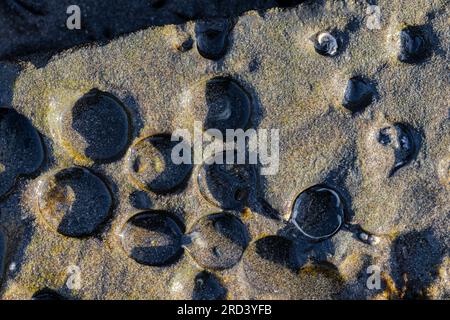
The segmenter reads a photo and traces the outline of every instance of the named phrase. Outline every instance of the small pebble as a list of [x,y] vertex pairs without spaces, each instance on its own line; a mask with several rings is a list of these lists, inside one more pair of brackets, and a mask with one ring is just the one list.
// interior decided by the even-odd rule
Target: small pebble
[[372,235],[370,235],[368,239],[369,244],[374,246],[380,243],[380,238],[376,236]]
[[336,38],[328,32],[324,32],[324,33],[319,34],[315,42],[314,46],[317,53],[324,56],[333,56],[337,54],[338,48],[338,44]]
[[365,242],[369,240],[369,235],[365,233],[360,233],[359,236],[360,240],[364,241]]

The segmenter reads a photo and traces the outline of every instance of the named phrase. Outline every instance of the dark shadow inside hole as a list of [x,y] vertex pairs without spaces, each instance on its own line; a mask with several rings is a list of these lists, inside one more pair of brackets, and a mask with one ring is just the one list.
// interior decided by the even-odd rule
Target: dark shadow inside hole
[[215,230],[219,233],[224,236],[235,244],[239,246],[244,249],[246,248],[250,240],[250,236],[245,226],[240,219],[229,213],[221,213],[212,215],[208,217],[212,222]]
[[39,134],[28,119],[13,109],[5,108],[0,108],[0,197],[4,195],[11,190],[15,183],[17,177],[24,175],[30,175],[38,170],[44,161],[45,152],[41,138]]
[[220,19],[199,21],[196,23],[195,30],[198,51],[204,58],[212,60],[217,60],[223,57],[227,52],[229,45],[229,34],[232,28],[232,24],[231,20],[218,18]]
[[66,300],[66,298],[61,295],[57,292],[56,291],[49,288],[43,288],[34,293],[32,297],[31,296],[31,300],[40,300],[44,301],[61,300]]
[[438,276],[438,269],[442,262],[445,249],[442,242],[436,237],[432,229],[426,229],[422,231],[412,231],[400,236],[394,241],[391,259],[391,263],[394,269],[398,271],[397,287],[405,289],[405,299],[428,299],[427,290],[433,283]]
[[102,161],[109,161],[118,159],[123,155],[129,142],[131,133],[129,117],[125,108],[120,101],[110,94],[94,89],[77,101],[72,110],[72,128],[81,135],[87,144],[85,151],[85,155],[93,160]]
[[372,103],[376,95],[376,91],[374,85],[367,78],[360,76],[355,76],[350,79],[347,84],[342,102],[342,105],[353,113],[361,112]]
[[293,218],[295,223],[306,233],[314,237],[324,237],[328,235],[331,237],[341,225],[344,219],[344,207],[340,195],[334,190],[329,187],[323,185],[319,185],[310,188],[302,192],[295,201],[293,209]]
[[[160,134],[148,138],[147,141],[158,151],[158,155],[153,155],[154,159],[148,159],[138,155],[133,163],[133,170],[138,174],[139,169],[141,166],[145,166],[145,161],[154,161],[156,158],[163,163],[164,170],[146,181],[146,186],[152,191],[162,194],[172,193],[185,188],[193,169],[192,163],[188,163],[175,164],[172,158],[172,152],[173,148],[181,143],[185,145],[179,156],[183,158],[185,149],[190,150],[191,158],[191,162],[192,162],[192,151],[191,147],[183,141],[171,141],[171,136],[166,134]],[[157,168],[152,167],[152,171]],[[146,180],[144,175],[143,179]]]
[[[256,185],[256,169],[254,165],[246,164],[221,164],[215,163],[209,165],[205,163],[202,167],[198,177],[201,193],[208,199],[218,205],[222,208],[228,210],[239,210],[244,208],[248,203],[251,194]],[[216,159],[222,157],[226,159],[225,153],[216,155]]]
[[224,300],[227,294],[227,290],[223,287],[219,279],[213,274],[207,271],[202,271],[195,276],[194,283],[194,288],[192,294],[192,300]]
[[[127,223],[126,230],[123,234],[123,242],[132,241],[126,245],[132,247],[128,253],[130,257],[140,264],[161,267],[171,265],[175,263],[181,259],[184,251],[182,246],[184,227],[176,216],[164,211],[148,211],[137,215],[131,218]],[[153,245],[153,243],[146,243],[145,246],[133,243],[136,234],[138,239],[142,238],[144,242],[153,241],[157,241],[158,233],[162,241],[169,241],[169,243],[162,245]],[[144,236],[139,236],[138,232],[142,232],[142,230],[147,230],[152,233],[155,238],[151,239],[144,239]]]
[[252,103],[249,94],[238,84],[235,81],[228,78],[220,77],[209,80],[206,84],[205,95],[208,111],[203,126],[204,130],[212,129],[216,129],[220,131],[225,139],[226,136],[226,129],[246,129],[252,112]]
[[134,208],[143,210],[151,208],[153,204],[149,196],[146,192],[142,191],[136,190],[129,195],[129,201],[130,203]]
[[[389,173],[389,177],[394,176],[398,170],[407,165],[411,163],[417,156],[421,147],[422,141],[422,134],[417,130],[406,124],[402,123],[395,123],[392,127],[397,127],[400,132],[399,136],[400,142],[400,148],[395,150],[395,163],[392,169]],[[391,137],[380,134],[379,139],[380,143],[391,143]]]
[[109,190],[102,180],[85,169],[77,168],[70,168],[62,171],[55,175],[55,180],[58,190],[55,191],[63,198],[53,200],[67,202],[63,204],[68,206],[67,211],[59,223],[57,230],[59,233],[67,236],[80,238],[94,235],[100,227],[110,216],[112,203],[112,198]]
[[267,236],[267,237],[257,240],[255,244],[256,248],[256,252],[260,257],[264,259],[283,266],[288,268],[292,271],[297,271],[300,265],[297,256],[295,252],[295,248],[294,243],[290,240],[286,238],[279,236]]

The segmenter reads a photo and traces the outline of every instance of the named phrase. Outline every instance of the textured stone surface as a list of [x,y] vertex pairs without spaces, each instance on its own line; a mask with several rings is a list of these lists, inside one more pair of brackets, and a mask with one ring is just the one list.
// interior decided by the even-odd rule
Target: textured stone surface
[[[4,235],[6,246],[1,294],[3,299],[30,299],[39,289],[52,289],[64,298],[87,299],[161,299],[225,297],[231,299],[268,298],[371,298],[449,298],[449,163],[450,155],[448,46],[448,9],[442,0],[376,1],[382,12],[379,30],[367,27],[367,2],[354,0],[306,2],[294,8],[251,11],[234,18],[226,52],[217,60],[205,59],[197,50],[195,21],[146,29],[111,41],[60,53],[48,61],[37,55],[20,64],[0,62],[0,102],[28,118],[42,137],[46,159],[39,169],[30,176],[18,178],[10,194],[0,200],[0,230]],[[174,191],[161,194],[141,187],[130,178],[128,157],[124,155],[110,161],[99,161],[86,155],[88,144],[76,130],[61,129],[60,115],[93,89],[108,93],[122,104],[130,121],[130,146],[149,136],[168,134],[179,128],[190,129],[194,121],[206,121],[189,103],[199,85],[218,77],[230,77],[249,94],[252,112],[247,128],[280,129],[280,163],[278,175],[259,176],[243,208],[229,212],[242,220],[251,240],[241,258],[223,270],[205,271],[187,250],[174,262],[163,266],[142,265],[128,256],[122,245],[123,229],[129,219],[142,211],[161,210],[174,216],[186,228],[177,232],[177,243],[195,250],[190,232],[201,218],[224,210],[219,203],[208,201],[199,191],[196,166],[183,184]],[[109,219],[90,236],[81,238],[67,237],[50,228],[39,212],[37,201],[40,175],[75,166],[83,166],[99,177],[110,190],[113,198]],[[309,187],[324,184],[336,190],[342,198],[345,214],[344,226],[332,237],[319,242],[304,237],[289,221],[295,199]],[[431,53],[423,61],[412,63],[399,62],[398,34],[406,26],[424,26]],[[372,101],[356,112],[351,112],[342,104],[348,81],[355,77],[364,78],[374,89]],[[337,38],[338,50],[335,56],[323,56],[316,52],[314,38],[322,32],[329,32]],[[403,124],[409,128],[416,151],[405,161],[405,147],[395,124]],[[366,268],[371,265],[379,266],[382,275],[381,289],[368,290]],[[161,234],[156,240],[136,238],[134,242],[157,247]],[[79,286],[72,286],[73,265],[79,272]],[[181,47],[188,38],[195,42],[191,45]],[[391,174],[399,159],[403,163]],[[15,47],[22,48],[18,37]]]

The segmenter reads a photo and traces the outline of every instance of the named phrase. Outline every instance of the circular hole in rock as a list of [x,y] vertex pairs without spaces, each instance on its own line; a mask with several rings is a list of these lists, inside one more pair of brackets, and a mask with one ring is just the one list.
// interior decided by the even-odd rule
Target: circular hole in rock
[[202,271],[195,276],[194,282],[194,286],[192,294],[192,300],[226,300],[227,291],[224,287],[219,279],[213,274],[207,271]]
[[[110,94],[96,89],[93,89],[78,100],[75,104],[71,111],[63,115],[62,120],[63,126],[62,133],[65,139],[77,150],[83,149],[83,154],[88,158],[95,161],[103,162],[117,159],[126,149],[129,142],[130,134],[129,116],[120,101]],[[78,135],[74,135],[74,130]]]
[[429,53],[429,44],[425,35],[424,31],[421,27],[417,26],[410,26],[401,30],[399,34],[399,48],[398,57],[399,61],[410,64],[418,63],[424,60],[428,57]]
[[218,18],[220,19],[200,21],[196,23],[195,27],[195,31],[198,51],[202,57],[212,60],[217,60],[223,57],[227,50],[229,43],[229,33],[231,30],[232,26],[231,22],[227,19],[222,19]]
[[244,129],[249,121],[251,110],[251,101],[249,96],[240,85],[231,79],[218,77],[210,80],[206,83],[205,94],[207,109],[207,114],[204,123],[204,129],[218,129],[225,137],[226,133],[226,129]]
[[248,244],[249,238],[248,232],[241,220],[230,213],[219,213],[207,216],[201,219],[195,224],[190,233],[192,241],[189,248],[190,255],[201,265],[206,268],[213,269],[225,269],[230,268],[239,262],[244,251]]
[[368,106],[372,103],[374,95],[374,89],[370,83],[366,80],[360,77],[353,77],[348,81],[347,86],[344,93],[344,97],[342,103],[344,107],[354,113],[362,111]]
[[334,190],[328,187],[322,185],[318,185],[310,188],[302,192],[295,200],[290,220],[299,231],[305,236],[310,239],[317,240],[324,240],[331,237],[339,231],[344,219],[344,210],[342,201],[338,193]]
[[0,196],[6,194],[13,186],[18,175],[26,174],[30,174],[36,171],[40,166],[44,159],[44,151],[41,138],[28,119],[14,110],[7,108],[0,108]]
[[125,225],[120,236],[123,249],[130,258],[141,264],[149,266],[165,266],[174,263],[183,253],[182,243],[183,233],[183,228],[176,218],[169,213],[164,211],[147,211],[136,215],[129,219]]
[[178,50],[183,53],[188,51],[192,49],[194,42],[193,40],[190,36],[185,39],[182,39],[176,46],[177,50]]
[[[135,183],[141,188],[158,193],[165,193],[173,191],[186,181],[192,169],[192,165],[188,164],[176,164],[172,158],[172,153],[175,147],[180,147],[184,142],[171,141],[170,135],[156,135],[141,140],[131,147],[128,158],[128,168],[131,176]],[[187,150],[191,150],[189,145],[185,144],[182,149]]]
[[226,153],[221,153],[208,160],[200,169],[197,179],[200,191],[203,197],[214,205],[227,210],[239,210],[246,206],[253,188],[256,186],[256,170],[253,165],[247,164],[219,164],[220,159],[226,160]]
[[245,130],[249,124],[253,106],[251,97],[247,91],[236,81],[229,77],[219,76],[207,80],[198,82],[187,92],[182,95],[181,100],[180,116],[178,119],[180,127],[187,128],[192,132],[194,129],[207,131],[214,138],[221,139],[225,139],[227,129],[241,129]]
[[45,301],[45,300],[49,301],[54,300],[66,300],[60,294],[53,290],[48,288],[44,288],[34,293],[31,299],[34,300],[41,300]]
[[101,225],[106,221],[109,216],[112,205],[112,197],[108,188],[102,180],[85,168],[75,167],[62,170],[53,175],[47,177],[39,182],[38,193],[38,205],[40,213],[49,225],[60,234],[70,237],[83,237],[93,235]]

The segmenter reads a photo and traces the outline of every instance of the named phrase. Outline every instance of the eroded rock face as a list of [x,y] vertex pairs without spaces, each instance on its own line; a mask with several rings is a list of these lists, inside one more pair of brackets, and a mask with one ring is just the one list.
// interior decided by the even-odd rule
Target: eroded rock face
[[[407,5],[385,0],[376,1],[383,17],[377,30],[365,23],[372,20],[365,1],[348,2],[344,9],[336,2],[309,1],[297,6],[295,1],[243,1],[137,1],[122,11],[93,3],[92,14],[85,14],[84,30],[69,40],[64,30],[51,35],[50,7],[65,14],[66,2],[7,1],[0,5],[0,16],[8,9],[19,13],[25,19],[10,17],[0,32],[0,38],[15,39],[0,49],[0,55],[22,48],[52,49],[97,40],[102,41],[52,57],[37,55],[27,58],[31,64],[0,63],[0,104],[14,107],[0,111],[0,228],[8,238],[8,267],[3,274],[1,298],[14,299],[73,297],[84,299],[242,299],[429,298],[446,296],[443,268],[448,268],[448,118],[445,80],[448,23],[442,1],[412,1]],[[272,175],[262,175],[262,164],[212,164],[208,161],[221,156],[219,150],[195,164],[173,164],[170,153],[180,146],[170,135],[180,129],[193,134],[196,120],[200,131],[236,129],[279,129],[279,170]],[[368,292],[367,267],[378,266],[382,271],[382,288]],[[147,29],[115,40],[115,36],[147,26],[156,12],[160,12],[151,24],[184,23]],[[81,289],[69,289],[75,275],[68,268],[81,271]],[[265,8],[276,4],[284,8],[237,15],[247,8]],[[114,29],[108,23],[110,8],[118,14]],[[8,26],[27,31],[25,38],[15,37]],[[103,12],[105,16],[94,23],[95,12]],[[186,138],[186,151],[196,146]],[[122,15],[135,17],[122,24]],[[422,26],[417,31],[404,26]]]

